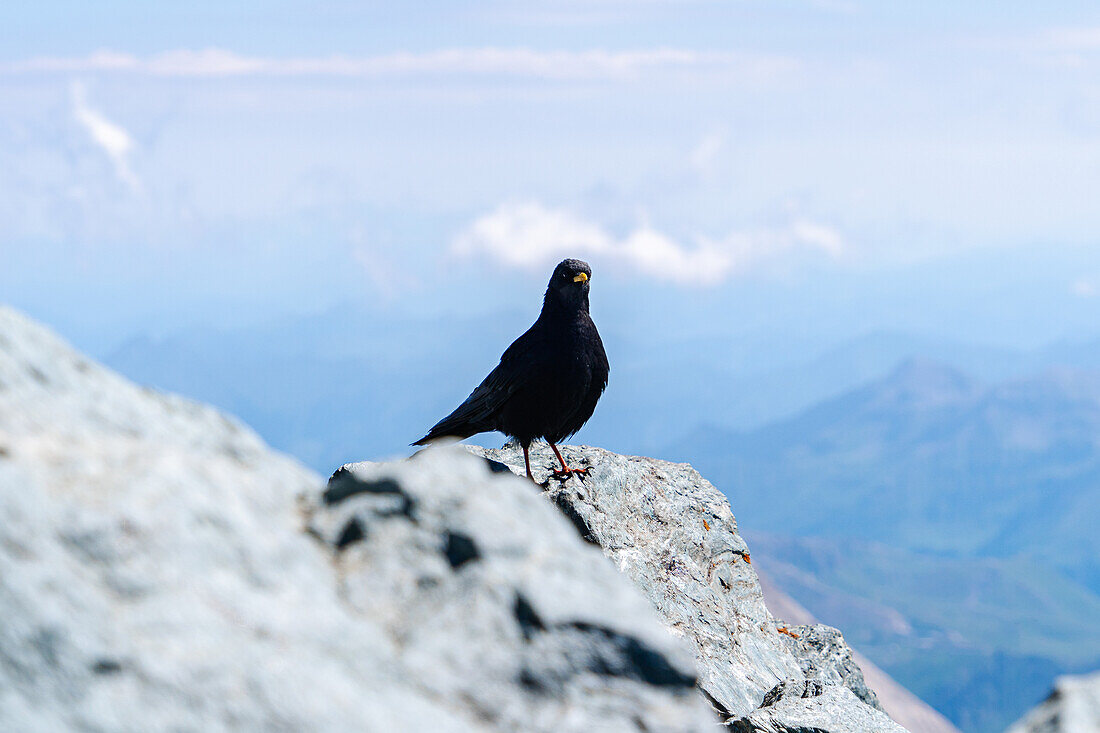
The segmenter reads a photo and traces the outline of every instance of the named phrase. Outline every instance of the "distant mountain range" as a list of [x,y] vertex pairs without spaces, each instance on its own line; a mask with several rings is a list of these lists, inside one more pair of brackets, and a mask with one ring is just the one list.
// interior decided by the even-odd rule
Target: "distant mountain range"
[[1100,597],[1039,562],[1023,559],[945,557],[906,551],[885,545],[837,539],[793,537],[746,532],[755,566],[824,623],[843,625],[847,640],[906,687],[969,733],[999,733],[1047,694],[1052,680],[1060,674],[1100,669],[1100,628],[1085,619],[1100,619]]
[[748,433],[703,427],[664,451],[667,458],[689,461],[726,491],[751,526],[793,535],[823,535],[881,542],[911,550],[968,556],[1017,557],[1054,566],[1100,593],[1100,533],[1095,529],[1100,512],[1100,373],[1062,369],[989,387],[951,368],[925,361],[909,361],[885,378],[822,403],[791,418]]
[[[163,338],[136,338],[102,357],[106,363],[139,382],[193,396],[239,415],[258,429],[273,446],[291,453],[322,473],[351,459],[385,457],[407,451],[407,444],[462,400],[493,366],[505,348],[534,320],[536,312],[499,312],[476,317],[424,318],[348,305],[319,314],[234,330],[194,329]],[[655,334],[644,328],[617,328],[605,323],[602,332],[612,366],[610,386],[592,420],[577,439],[618,451],[653,455],[703,424],[746,431],[791,416],[819,402],[883,376],[914,354],[935,358],[984,379],[998,380],[1053,364],[1100,367],[1100,343],[1063,345],[1030,353],[894,333],[875,333],[838,345],[778,338],[773,333],[754,338],[739,334]],[[486,436],[486,445],[500,444],[498,436]]]
[[1061,367],[991,385],[931,360],[908,360],[888,375],[763,428],[747,431],[702,427],[662,452],[665,457],[691,462],[729,495],[735,511],[747,526],[770,532],[748,536],[756,559],[784,590],[825,622],[847,629],[852,644],[966,731],[998,732],[1043,697],[1054,675],[1100,668],[1100,631],[1088,619],[1100,618],[1100,385],[1099,372]]

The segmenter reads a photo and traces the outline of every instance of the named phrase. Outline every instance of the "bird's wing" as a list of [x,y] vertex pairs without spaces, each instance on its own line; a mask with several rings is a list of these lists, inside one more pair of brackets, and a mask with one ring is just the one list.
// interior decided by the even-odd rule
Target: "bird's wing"
[[521,336],[504,352],[499,363],[473,392],[450,414],[441,420],[422,438],[413,445],[421,445],[436,438],[447,436],[465,438],[480,432],[494,429],[493,420],[505,403],[540,370],[538,354],[546,351],[537,347],[541,340],[541,333],[534,326]]

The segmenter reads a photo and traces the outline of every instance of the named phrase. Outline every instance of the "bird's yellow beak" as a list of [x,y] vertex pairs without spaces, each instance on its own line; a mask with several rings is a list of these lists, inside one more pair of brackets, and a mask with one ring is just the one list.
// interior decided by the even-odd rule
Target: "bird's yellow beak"
[[588,279],[588,275],[582,272],[576,275],[573,279],[574,282],[586,282]]

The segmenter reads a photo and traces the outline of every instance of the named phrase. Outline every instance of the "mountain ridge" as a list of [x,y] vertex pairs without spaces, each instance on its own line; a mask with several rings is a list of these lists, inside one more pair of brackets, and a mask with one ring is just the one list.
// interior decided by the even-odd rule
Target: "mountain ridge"
[[[1024,521],[1032,530],[1027,552],[1040,554],[1075,579],[1100,589],[1100,541],[1080,519],[1100,508],[1100,497],[1093,491],[1100,474],[1100,406],[1093,389],[1100,390],[1100,373],[1062,370],[1003,384],[983,385],[951,368],[911,360],[887,377],[827,401],[783,421],[750,432],[703,428],[670,446],[664,454],[695,463],[738,501],[759,530],[809,535],[821,534],[822,524],[810,515],[788,515],[759,498],[778,488],[820,498],[821,517],[829,514],[827,508],[850,511],[847,524],[830,526],[832,533],[869,541],[885,541],[917,551],[1006,556],[1024,552],[1015,541],[1015,529]],[[1063,508],[1081,503],[1075,512]]]

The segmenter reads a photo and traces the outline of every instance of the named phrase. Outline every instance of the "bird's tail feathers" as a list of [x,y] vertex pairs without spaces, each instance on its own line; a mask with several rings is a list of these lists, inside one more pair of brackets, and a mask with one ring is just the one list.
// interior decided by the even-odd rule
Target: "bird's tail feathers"
[[435,426],[422,438],[410,444],[413,446],[422,446],[441,438],[454,438],[460,440],[467,438],[484,430],[476,429],[472,429],[467,425],[455,425],[449,424],[445,420]]

